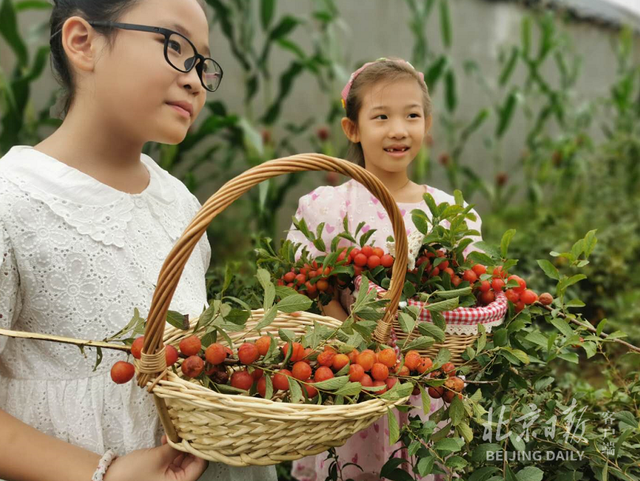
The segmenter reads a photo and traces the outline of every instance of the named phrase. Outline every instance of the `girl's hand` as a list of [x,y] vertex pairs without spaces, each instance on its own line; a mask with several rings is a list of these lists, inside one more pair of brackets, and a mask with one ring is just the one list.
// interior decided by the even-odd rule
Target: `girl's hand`
[[177,450],[166,444],[166,436],[162,437],[162,446],[149,449],[136,450],[124,456],[116,458],[108,469],[103,481],[195,481],[200,477],[207,467],[207,461]]

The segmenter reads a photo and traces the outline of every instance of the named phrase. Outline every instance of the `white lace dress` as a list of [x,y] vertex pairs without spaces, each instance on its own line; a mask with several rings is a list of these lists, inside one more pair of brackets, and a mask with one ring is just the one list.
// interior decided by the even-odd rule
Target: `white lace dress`
[[[102,339],[120,330],[131,318],[136,307],[146,317],[160,268],[167,254],[199,207],[198,201],[182,183],[157,166],[151,158],[143,155],[142,161],[150,173],[150,184],[142,193],[133,195],[116,190],[30,147],[14,147],[0,161],[0,328],[87,339]],[[157,445],[162,431],[151,396],[132,382],[118,386],[110,380],[109,370],[115,361],[126,358],[125,354],[105,350],[103,362],[94,373],[95,352],[87,348],[85,358],[75,346],[42,341],[10,339],[0,335],[0,408],[42,432],[97,453],[112,448],[122,455],[132,450]],[[206,305],[205,273],[210,260],[210,246],[204,237],[194,252],[181,278],[170,308],[197,316]],[[232,468],[222,464],[211,463],[202,480],[276,480],[275,468]]]

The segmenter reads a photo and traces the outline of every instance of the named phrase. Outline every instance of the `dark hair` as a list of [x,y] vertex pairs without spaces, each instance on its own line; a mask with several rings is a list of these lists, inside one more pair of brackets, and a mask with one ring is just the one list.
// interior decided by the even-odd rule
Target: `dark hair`
[[[361,72],[357,76],[353,82],[345,103],[346,116],[357,126],[359,113],[363,104],[362,96],[363,92],[369,87],[381,81],[390,82],[396,81],[400,79],[411,78],[415,79],[418,83],[422,91],[424,113],[427,118],[431,113],[431,100],[428,88],[416,70],[408,63],[402,59],[394,58],[389,58],[385,59],[381,59],[368,66]],[[364,154],[360,143],[354,143],[350,142],[348,153],[348,158],[359,165],[363,167],[365,166]]]
[[[62,45],[62,36],[61,31],[66,20],[73,16],[79,16],[89,21],[116,21],[128,10],[134,7],[141,0],[55,0],[50,20],[50,33],[51,63],[54,76],[64,90],[62,113],[67,113],[74,99],[75,89],[73,75],[66,54]],[[117,30],[113,29],[103,29],[109,43],[113,41]]]

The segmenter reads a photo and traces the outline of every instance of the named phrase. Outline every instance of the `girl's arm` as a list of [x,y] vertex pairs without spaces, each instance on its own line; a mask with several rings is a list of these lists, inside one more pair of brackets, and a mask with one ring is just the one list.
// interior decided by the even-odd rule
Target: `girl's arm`
[[[0,478],[15,481],[90,481],[100,461],[100,456],[89,451],[44,434],[14,418],[0,409],[0,447]],[[138,450],[115,459],[104,477],[104,481],[196,481],[207,467],[206,461],[176,450],[167,445],[154,448]]]

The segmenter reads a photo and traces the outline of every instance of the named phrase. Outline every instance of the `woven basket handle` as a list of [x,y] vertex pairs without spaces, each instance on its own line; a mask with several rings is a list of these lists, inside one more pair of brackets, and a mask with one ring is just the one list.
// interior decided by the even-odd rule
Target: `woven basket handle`
[[[384,343],[388,341],[404,283],[407,261],[407,240],[404,222],[394,199],[379,179],[364,169],[350,162],[319,154],[301,154],[266,162],[243,173],[226,183],[212,196],[205,203],[178,240],[167,257],[161,269],[152,301],[146,326],[143,358],[154,356],[162,346],[167,312],[184,268],[192,252],[214,218],[253,186],[271,178],[284,174],[308,171],[328,171],[335,172],[348,176],[364,185],[381,203],[388,214],[393,226],[394,237],[396,241],[396,257],[392,270],[390,289],[386,296],[390,301],[383,318],[378,324],[374,334],[376,340]],[[154,376],[149,369],[138,370],[138,385],[145,386]]]

